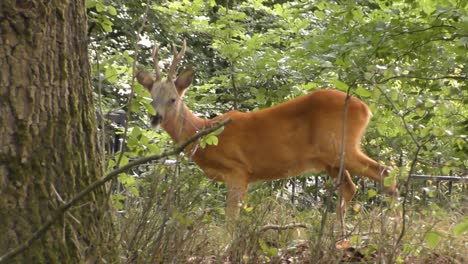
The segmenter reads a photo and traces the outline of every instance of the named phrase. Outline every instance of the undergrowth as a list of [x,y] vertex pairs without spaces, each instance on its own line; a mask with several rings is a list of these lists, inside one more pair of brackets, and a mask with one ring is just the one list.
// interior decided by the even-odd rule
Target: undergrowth
[[140,180],[141,193],[137,196],[126,193],[125,210],[119,211],[117,224],[120,229],[121,258],[124,263],[341,263],[466,263],[468,259],[465,252],[468,245],[465,228],[468,223],[466,202],[452,202],[450,206],[433,202],[409,205],[406,216],[407,226],[401,243],[396,244],[402,228],[401,204],[397,202],[390,202],[385,198],[372,206],[366,206],[360,201],[355,201],[348,211],[346,222],[345,247],[341,247],[343,240],[335,216],[334,210],[329,210],[325,204],[305,208],[278,197],[267,184],[255,186],[242,206],[241,216],[236,223],[228,225],[224,219],[224,200],[225,190],[223,186],[206,180],[197,170],[180,173],[177,168],[158,167]]

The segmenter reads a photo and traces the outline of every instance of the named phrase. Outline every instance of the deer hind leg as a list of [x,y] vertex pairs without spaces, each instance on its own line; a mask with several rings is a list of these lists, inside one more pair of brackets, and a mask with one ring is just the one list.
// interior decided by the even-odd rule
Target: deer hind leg
[[240,212],[240,206],[243,199],[245,195],[248,185],[246,184],[231,184],[227,183],[227,187],[228,191],[227,190],[226,209],[226,218],[227,222],[231,222],[235,221],[238,217]]
[[338,219],[340,223],[342,234],[343,236],[345,233],[345,229],[344,222],[345,214],[350,203],[356,192],[356,187],[354,184],[348,171],[344,169],[340,183],[339,170],[341,169],[334,167],[327,168],[327,172],[334,181],[339,184],[339,198],[337,202],[337,206],[336,210]]
[[[352,173],[364,176],[374,181],[383,183],[383,179],[389,176],[389,172],[390,168],[386,166],[375,161],[359,151],[352,154],[350,153],[346,161],[346,166]],[[384,190],[389,194],[394,195],[398,195],[396,180],[389,186],[384,186]]]

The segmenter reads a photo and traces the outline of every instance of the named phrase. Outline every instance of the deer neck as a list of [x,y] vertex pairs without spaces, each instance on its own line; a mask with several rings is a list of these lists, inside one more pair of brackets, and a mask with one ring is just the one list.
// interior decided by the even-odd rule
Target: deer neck
[[194,115],[190,109],[186,106],[184,102],[180,101],[178,106],[176,110],[171,117],[164,121],[161,125],[164,130],[168,133],[176,144],[182,143],[188,139],[193,136],[199,131],[204,129],[208,124],[209,120],[200,118]]

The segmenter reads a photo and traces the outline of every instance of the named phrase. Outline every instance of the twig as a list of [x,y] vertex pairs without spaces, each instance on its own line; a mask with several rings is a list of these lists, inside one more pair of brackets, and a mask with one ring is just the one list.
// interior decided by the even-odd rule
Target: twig
[[[97,109],[100,116],[100,121],[98,125],[101,126],[101,142],[102,160],[105,161],[106,159],[106,151],[105,147],[106,143],[106,123],[105,116],[103,112],[102,87],[102,79],[100,65],[101,67],[100,60],[100,55],[102,50],[102,46],[100,44],[99,49],[95,47],[96,57],[97,74],[98,80],[98,99],[97,101],[98,105]],[[104,174],[105,170],[105,166],[102,166],[102,174]]]
[[0,256],[0,263],[5,263],[30,247],[33,242],[37,240],[46,233],[55,222],[64,215],[64,213],[84,197],[98,188],[104,185],[104,184],[118,175],[136,166],[155,160],[180,153],[189,145],[195,142],[200,138],[213,132],[223,126],[232,121],[230,118],[216,124],[212,127],[201,131],[174,149],[160,154],[153,155],[133,161],[124,166],[114,170],[101,179],[95,181],[79,193],[68,202],[59,207],[49,220],[45,223],[28,239],[17,247]]
[[377,84],[374,79],[374,84],[377,88],[384,96],[393,108],[395,114],[401,119],[405,129],[408,133],[411,139],[418,149],[420,146],[420,145],[418,141],[413,134],[409,126],[406,121],[405,116],[399,113],[398,109],[392,100],[384,90],[376,84]]
[[[127,107],[128,111],[126,111],[124,130],[121,140],[120,147],[121,149],[118,157],[116,160],[115,167],[119,167],[122,160],[127,139],[128,135],[129,123],[131,111],[131,107],[133,96],[134,96],[135,80],[136,62],[139,54],[138,43],[141,38],[141,33],[146,25],[148,13],[150,5],[149,6],[149,1],[147,1],[145,10],[143,14],[141,25],[137,32],[138,39],[135,43],[134,48],[134,54],[132,66],[132,74],[133,76],[130,83],[130,92],[128,95]],[[107,200],[109,200],[111,195],[112,190],[116,184],[116,180],[113,180],[110,185],[107,195]]]
[[464,81],[468,80],[468,77],[462,76],[458,76],[450,75],[438,77],[424,77],[420,76],[404,75],[397,75],[399,76],[394,76],[384,79],[381,80],[377,82],[376,83],[380,84],[388,82],[389,80],[396,79],[416,79],[432,81],[436,80],[451,79],[457,80]]
[[350,96],[351,89],[351,85],[347,90],[342,113],[342,134],[340,152],[340,165],[338,175],[338,184],[336,188],[338,189],[338,203],[336,215],[340,215],[341,234],[344,238],[345,233],[344,218],[344,214],[342,210],[343,202],[343,198],[342,193],[340,189],[343,183],[343,174],[346,173],[345,165],[346,147],[345,149],[346,135],[346,131],[347,127],[346,125],[348,109],[349,103],[351,99],[351,94]]
[[[418,29],[412,30],[403,31],[393,34],[388,35],[391,37],[401,36],[399,35],[401,35],[418,33],[434,29],[439,28],[447,28],[454,29],[456,30],[457,28],[452,26],[444,25],[435,25],[427,28]],[[447,32],[443,32],[441,33],[445,33]]]
[[281,225],[275,225],[271,224],[263,226],[258,232],[259,233],[265,232],[269,230],[277,230],[277,231],[290,229],[299,228],[308,228],[307,225],[298,223],[291,223],[293,224]]
[[421,144],[417,144],[417,148],[413,159],[411,163],[410,169],[408,173],[408,177],[406,180],[404,185],[405,189],[405,193],[402,204],[402,228],[399,236],[397,240],[396,245],[397,247],[401,242],[403,237],[406,232],[406,206],[408,199],[408,197],[409,183],[412,177],[416,164],[418,161],[419,152],[420,152],[422,148],[425,144],[426,143],[432,139],[432,137],[430,137],[430,138]]
[[238,94],[238,90],[237,85],[235,79],[235,68],[233,63],[230,63],[230,67],[231,73],[230,71],[231,83],[233,88],[234,98],[233,104],[234,110],[238,110],[238,99],[239,101]]
[[[128,98],[127,107],[128,109],[126,117],[124,131],[122,139],[122,150],[119,155],[116,162],[116,166],[118,167],[123,157],[124,151],[123,151],[128,135],[129,122],[131,111],[131,107],[132,101],[134,94],[135,81],[136,63],[138,56],[138,42],[140,39],[140,37],[138,37],[138,41],[136,41],[134,48],[134,55],[132,67],[132,74],[134,75],[132,79],[131,78],[130,89],[130,93],[128,94]],[[149,1],[147,1],[146,6],[145,12],[144,12],[141,25],[137,32],[137,35],[140,36],[140,34],[143,30],[146,25],[148,12],[149,10],[150,4],[149,6]]]
[[322,216],[319,234],[318,240],[316,244],[316,249],[318,252],[325,229],[325,225],[327,220],[328,214],[328,209],[332,202],[332,196],[335,191],[338,190],[338,205],[336,208],[337,212],[335,213],[342,216],[340,218],[341,234],[344,238],[345,234],[344,227],[344,213],[343,215],[337,210],[341,210],[341,205],[342,195],[339,189],[342,183],[342,174],[345,173],[345,163],[344,165],[346,148],[345,150],[346,130],[346,126],[347,114],[349,102],[351,98],[350,91],[351,93],[351,87],[354,86],[356,81],[354,81],[352,85],[348,87],[343,107],[342,116],[342,131],[340,151],[340,162],[339,166],[337,183],[333,187],[329,192],[329,195],[326,200],[324,212]]

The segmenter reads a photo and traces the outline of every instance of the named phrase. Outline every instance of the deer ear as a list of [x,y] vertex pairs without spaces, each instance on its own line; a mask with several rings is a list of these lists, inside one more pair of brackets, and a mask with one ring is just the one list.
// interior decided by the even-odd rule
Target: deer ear
[[141,68],[138,68],[137,72],[135,75],[139,83],[149,90],[151,92],[154,81],[153,77],[147,72]]
[[184,93],[186,89],[191,83],[193,79],[194,74],[194,70],[192,69],[186,69],[182,71],[182,72],[177,78],[175,82],[175,85],[178,92],[181,97]]

